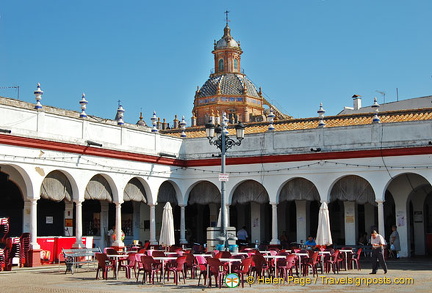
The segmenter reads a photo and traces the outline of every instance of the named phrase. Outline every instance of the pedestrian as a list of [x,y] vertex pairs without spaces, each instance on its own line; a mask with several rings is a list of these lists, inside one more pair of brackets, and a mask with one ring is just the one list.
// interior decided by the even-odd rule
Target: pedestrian
[[376,274],[376,273],[378,269],[379,264],[384,271],[384,274],[388,273],[387,272],[387,267],[386,263],[384,259],[384,247],[386,244],[385,239],[379,234],[378,234],[376,230],[374,230],[371,235],[371,240],[370,240],[372,247],[372,272],[369,274]]
[[400,241],[398,231],[397,232],[397,228],[394,224],[392,227],[392,232],[390,236],[390,249],[393,253],[394,257],[397,259],[399,259],[399,252],[401,248],[400,245]]
[[246,242],[247,244],[248,234],[246,230],[246,226],[243,226],[237,233],[238,242],[239,244],[243,244],[243,246]]

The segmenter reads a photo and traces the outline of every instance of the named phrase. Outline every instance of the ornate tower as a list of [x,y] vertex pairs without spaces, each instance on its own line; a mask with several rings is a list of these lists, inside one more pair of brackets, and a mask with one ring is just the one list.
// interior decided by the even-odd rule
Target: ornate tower
[[264,112],[263,101],[261,90],[258,91],[255,86],[246,76],[243,72],[241,66],[241,55],[243,52],[239,44],[231,35],[231,31],[227,20],[226,25],[224,29],[224,33],[221,39],[214,43],[214,49],[212,52],[214,55],[214,71],[202,87],[196,90],[194,102],[193,115],[197,125],[204,125],[211,119],[217,123],[216,119],[225,111],[230,123],[255,121],[262,121]]

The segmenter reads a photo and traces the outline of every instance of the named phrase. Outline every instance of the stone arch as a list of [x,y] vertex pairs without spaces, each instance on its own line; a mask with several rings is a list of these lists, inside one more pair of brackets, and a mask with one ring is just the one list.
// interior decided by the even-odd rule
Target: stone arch
[[220,204],[221,200],[221,194],[217,186],[212,183],[213,182],[207,181],[200,181],[195,184],[189,193],[188,200],[188,204],[195,204],[206,205],[211,203]]
[[24,197],[20,188],[14,181],[10,180],[10,175],[2,170],[0,172],[0,218],[4,217],[9,218],[10,229],[9,230],[9,236],[19,236],[22,234],[23,220]]
[[243,204],[250,202],[254,202],[262,204],[265,203],[269,203],[269,196],[264,186],[260,183],[254,180],[246,180],[239,183],[234,189],[232,196],[231,204],[233,205],[238,203]]
[[110,183],[108,181],[102,174],[95,174],[90,180],[86,187],[84,197],[87,200],[105,200],[111,202],[113,201],[113,194]]
[[307,179],[300,177],[291,179],[284,184],[280,191],[279,196],[279,202],[285,201],[296,200],[303,200],[312,201],[316,200],[320,201],[320,196],[318,191],[314,183]]
[[391,233],[391,224],[396,224],[400,239],[401,245],[400,256],[424,255],[432,252],[432,221],[430,217],[432,213],[432,187],[428,179],[419,174],[411,172],[399,174],[391,179],[385,192],[391,194],[394,203],[392,207],[392,201],[387,202],[387,196],[384,205],[385,233],[387,237]]
[[72,186],[69,180],[66,175],[62,172],[58,170],[54,170],[47,174],[42,183],[40,190],[40,197],[44,199],[52,200],[58,202],[65,200],[70,202],[73,198]]
[[124,189],[123,197],[123,201],[132,201],[148,203],[148,199],[147,194],[145,187],[139,177],[135,177],[130,180],[129,180]]
[[330,194],[330,202],[335,200],[346,201],[354,201],[361,204],[369,203],[375,205],[375,194],[371,185],[367,180],[362,177],[355,175],[346,175],[336,180],[331,189]]
[[207,238],[207,227],[214,226],[216,225],[218,218],[218,212],[220,208],[221,198],[221,193],[216,185],[209,181],[199,181],[190,187],[186,209],[186,238],[190,243],[192,242],[205,243]]

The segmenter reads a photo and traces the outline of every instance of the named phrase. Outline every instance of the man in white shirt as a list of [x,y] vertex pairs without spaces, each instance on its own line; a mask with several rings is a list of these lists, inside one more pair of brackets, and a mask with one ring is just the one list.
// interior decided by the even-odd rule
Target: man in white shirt
[[371,238],[370,242],[372,246],[372,272],[369,274],[376,274],[378,267],[378,262],[381,267],[384,271],[384,274],[388,273],[387,272],[387,267],[386,263],[384,259],[384,255],[383,253],[386,242],[384,238],[374,230],[371,235]]

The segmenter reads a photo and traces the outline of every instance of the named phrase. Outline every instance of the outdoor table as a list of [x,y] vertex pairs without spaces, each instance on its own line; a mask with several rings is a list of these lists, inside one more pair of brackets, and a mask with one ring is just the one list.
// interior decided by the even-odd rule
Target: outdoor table
[[126,254],[117,254],[113,255],[106,255],[111,259],[115,259],[116,266],[115,267],[115,271],[116,279],[118,279],[119,268],[119,264],[121,260],[123,260],[127,259],[128,255]]
[[161,273],[162,273],[163,283],[165,283],[165,278],[164,274],[165,270],[165,261],[174,260],[178,259],[176,258],[178,257],[173,257],[168,256],[164,257],[153,257],[154,260],[160,260],[162,264]]
[[276,267],[276,260],[279,259],[286,259],[286,255],[263,255],[263,256],[267,261],[269,264],[270,265],[271,265],[271,261],[268,260],[275,260],[272,265],[275,269]]
[[239,255],[243,255],[248,256],[248,253],[246,252],[234,252],[230,254],[234,256]]
[[231,258],[221,258],[219,259],[222,263],[226,262],[228,263],[229,273],[231,273],[231,268],[232,262],[241,262],[241,259]]
[[348,253],[352,253],[354,251],[351,249],[340,249],[339,251],[343,253],[344,253],[345,259],[345,269],[348,270]]
[[305,252],[300,252],[296,253],[293,253],[298,256],[299,269],[301,273],[302,271],[302,263],[301,258],[304,257],[309,257],[309,254]]

